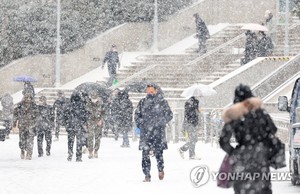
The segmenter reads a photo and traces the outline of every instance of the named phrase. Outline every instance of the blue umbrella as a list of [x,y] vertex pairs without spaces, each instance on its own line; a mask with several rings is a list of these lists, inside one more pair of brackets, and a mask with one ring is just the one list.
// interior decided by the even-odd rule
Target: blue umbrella
[[34,82],[38,81],[34,78],[30,76],[22,75],[20,76],[16,76],[12,79],[15,81],[20,82]]

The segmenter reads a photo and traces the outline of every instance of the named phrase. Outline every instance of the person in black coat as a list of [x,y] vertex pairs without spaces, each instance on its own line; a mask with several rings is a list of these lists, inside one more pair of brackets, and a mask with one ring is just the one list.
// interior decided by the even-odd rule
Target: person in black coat
[[107,62],[109,77],[109,79],[107,85],[109,86],[113,85],[113,83],[116,78],[116,75],[117,65],[119,69],[120,67],[120,63],[116,45],[112,45],[111,50],[107,52],[104,58],[102,68],[102,70]]
[[68,156],[67,160],[70,161],[72,160],[73,152],[73,147],[75,139],[76,137],[76,161],[81,163],[82,159],[82,148],[86,143],[86,132],[87,128],[86,124],[88,117],[88,113],[84,100],[82,99],[81,98],[79,94],[73,94],[66,108],[65,113],[64,112],[66,130],[68,134]]
[[47,104],[47,99],[44,95],[39,98],[40,105],[38,105],[39,115],[37,122],[37,141],[38,153],[38,157],[42,157],[43,155],[43,140],[45,136],[46,146],[46,156],[50,156],[51,147],[52,141],[52,131],[54,127],[54,111],[52,106]]
[[267,36],[265,32],[261,31],[259,31],[259,35],[260,37],[257,44],[257,53],[258,51],[257,56],[260,57],[267,57],[271,55],[272,55],[274,47],[272,40],[269,36]]
[[250,31],[251,30],[247,30],[245,34],[246,36],[246,41],[245,46],[244,57],[242,61],[242,65],[246,64],[256,58],[257,52],[257,37],[255,33]]
[[64,120],[64,110],[66,105],[69,100],[70,99],[66,98],[63,91],[59,90],[57,93],[58,98],[54,101],[53,107],[56,114],[55,125],[55,140],[58,141],[59,139],[59,135],[61,126],[63,126]]
[[199,48],[198,47],[198,52],[199,54],[203,54],[207,52],[206,43],[207,39],[211,38],[210,37],[210,34],[208,29],[205,23],[199,15],[198,13],[195,13],[193,16],[195,20],[196,26],[196,38],[198,38]]
[[159,173],[159,178],[161,181],[164,177],[164,167],[163,150],[168,149],[167,144],[165,128],[168,122],[172,120],[173,114],[171,110],[167,101],[163,97],[157,90],[155,85],[148,85],[146,90],[147,96],[139,101],[138,105],[135,111],[134,119],[138,128],[140,129],[140,134],[139,149],[142,150],[142,166],[143,172],[145,176],[144,182],[151,182],[151,177],[150,172],[151,166],[150,155],[155,156],[157,161],[157,166]]
[[[270,177],[268,176],[270,171],[270,161],[274,148],[273,142],[277,129],[270,116],[262,107],[262,101],[258,98],[253,96],[249,86],[242,84],[236,87],[235,92],[234,104],[223,112],[223,119],[225,123],[223,127],[219,141],[221,148],[228,154],[232,161],[233,172],[237,175],[233,182],[235,194],[243,193],[248,194],[252,193],[259,194],[272,194]],[[232,136],[236,139],[237,144],[234,148],[230,143]],[[253,177],[247,179],[246,176]],[[253,178],[255,173],[257,177]]]
[[188,134],[188,142],[178,149],[179,152],[181,157],[184,158],[184,152],[188,150],[189,150],[189,158],[192,159],[199,159],[195,154],[195,146],[198,140],[198,134],[197,127],[199,120],[198,115],[199,117],[199,99],[198,101],[195,97],[191,97],[186,101],[185,105],[184,118],[184,129],[182,130],[186,130]]
[[128,94],[127,91],[119,91],[118,96],[117,111],[116,109],[117,117],[116,119],[118,131],[122,133],[123,137],[123,142],[121,146],[122,147],[128,147],[130,146],[129,142],[128,133],[131,129],[132,131],[133,113],[133,106]]

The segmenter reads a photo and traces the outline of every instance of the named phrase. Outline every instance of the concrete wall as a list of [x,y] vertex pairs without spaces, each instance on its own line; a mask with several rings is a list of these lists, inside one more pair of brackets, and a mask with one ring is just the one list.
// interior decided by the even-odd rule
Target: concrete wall
[[[203,0],[192,6],[183,10],[179,13],[169,17],[168,21],[159,24],[158,46],[159,50],[166,48],[188,36],[195,33],[195,24],[192,15],[195,13],[199,13],[201,17],[205,20],[207,25],[222,23],[235,23],[258,22],[263,21],[264,13],[266,9],[270,9],[274,14],[276,7],[276,0],[266,0],[268,1],[254,0],[243,1],[237,0]],[[62,55],[61,66],[61,84],[66,83],[86,73],[99,66],[102,62],[105,52],[110,49],[111,44],[117,44],[119,51],[146,51],[151,47],[152,41],[152,28],[150,23],[128,23],[112,29],[87,42],[85,46],[68,54]],[[12,77],[18,75],[31,75],[37,78],[38,82],[34,85],[37,87],[52,87],[55,79],[55,55],[51,56],[47,55],[42,55],[38,56],[28,57],[15,61],[4,68],[0,69],[1,78],[0,89],[0,97],[5,92],[14,93],[22,88],[22,84],[12,82]]]

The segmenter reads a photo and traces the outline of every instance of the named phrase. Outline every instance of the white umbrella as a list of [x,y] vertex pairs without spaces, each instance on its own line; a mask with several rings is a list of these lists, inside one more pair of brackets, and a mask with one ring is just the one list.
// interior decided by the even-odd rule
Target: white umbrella
[[196,84],[184,89],[184,90],[181,95],[183,97],[188,98],[193,96],[197,97],[201,97],[210,96],[217,94],[217,92],[211,87],[207,85],[201,84]]
[[260,31],[266,31],[264,32],[268,31],[268,28],[265,26],[255,23],[247,23],[249,24],[245,24],[241,29],[245,30]]

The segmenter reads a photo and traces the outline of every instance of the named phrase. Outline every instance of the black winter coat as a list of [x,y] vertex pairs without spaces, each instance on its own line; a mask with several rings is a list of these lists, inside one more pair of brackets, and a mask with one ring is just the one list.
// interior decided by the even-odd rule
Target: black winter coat
[[206,40],[210,38],[210,34],[208,29],[204,21],[199,17],[196,20],[196,31],[197,35],[196,33],[197,38],[202,40]]
[[185,105],[184,120],[185,122],[194,125],[192,126],[197,126],[199,121],[198,114],[199,116],[199,101],[194,97],[192,97],[186,101]]
[[[235,104],[224,112],[223,117],[225,124],[222,130],[219,142],[221,147],[233,160],[233,173],[247,173],[253,175],[253,173],[257,173],[261,176],[253,181],[253,180],[246,179],[234,181],[234,187],[235,193],[240,193],[243,191],[247,194],[252,192],[260,194],[269,193],[265,191],[270,191],[270,179],[262,178],[262,173],[269,173],[270,162],[270,158],[274,149],[272,139],[277,130],[270,116],[265,110],[261,108],[261,101],[257,98],[253,97],[239,103]],[[237,143],[237,147],[233,147],[230,143],[230,140],[233,135]]]
[[64,111],[65,125],[66,127],[68,132],[71,131],[77,131],[82,130],[85,128],[83,126],[86,124],[89,114],[86,108],[85,102],[81,100],[80,96],[74,95],[76,96],[72,96],[68,104],[67,104],[65,112]]
[[108,69],[112,74],[116,74],[116,73],[117,64],[119,68],[120,66],[119,55],[117,51],[108,51],[105,56],[103,63],[103,67],[106,62],[107,62],[108,68]]
[[53,107],[50,105],[38,105],[39,117],[38,115],[37,126],[37,132],[47,131],[51,131],[54,127],[54,114]]
[[145,150],[149,149],[162,150],[167,149],[167,143],[166,139],[165,128],[168,122],[172,120],[173,114],[171,110],[167,101],[159,94],[155,95],[147,95],[144,99],[140,100],[136,109],[134,118],[137,126],[141,130],[140,135],[139,150]]

